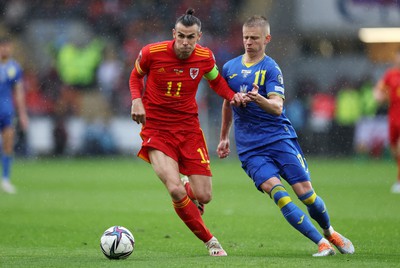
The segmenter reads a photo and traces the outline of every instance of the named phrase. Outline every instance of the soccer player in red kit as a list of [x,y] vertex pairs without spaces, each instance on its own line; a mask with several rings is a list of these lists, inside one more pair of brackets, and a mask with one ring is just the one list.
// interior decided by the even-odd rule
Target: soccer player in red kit
[[[203,76],[207,79],[211,88],[219,95],[234,105],[241,105],[244,101],[240,93],[234,93],[229,87],[218,71],[213,54],[210,50],[197,44],[201,37],[201,21],[193,15],[194,9],[188,9],[185,14],[178,18],[172,31],[173,40],[150,44],[142,48],[136,61],[130,77],[129,83],[132,99],[131,117],[134,121],[142,124],[141,137],[143,142],[138,156],[151,164],[156,174],[164,184],[171,196],[174,209],[180,218],[197,237],[204,242],[211,256],[226,256],[226,253],[218,241],[211,233],[203,221],[200,211],[202,205],[210,202],[212,194],[210,162],[205,140],[198,120],[198,108],[195,98],[199,83]],[[186,175],[189,179],[189,183],[183,184],[180,178],[180,174]],[[144,76],[148,77],[144,85]]]
[[398,50],[396,54],[394,62],[394,66],[386,71],[382,78],[379,80],[374,89],[374,94],[376,99],[381,102],[388,101],[389,105],[388,115],[389,131],[389,139],[392,152],[395,159],[397,163],[398,170],[397,181],[393,185],[391,189],[392,193],[400,193],[400,50]]

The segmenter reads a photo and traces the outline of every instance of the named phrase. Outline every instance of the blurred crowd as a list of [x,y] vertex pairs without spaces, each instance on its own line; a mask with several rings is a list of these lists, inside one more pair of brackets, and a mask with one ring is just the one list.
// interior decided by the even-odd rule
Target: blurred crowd
[[298,82],[296,94],[286,100],[286,113],[296,129],[304,149],[307,153],[336,156],[351,156],[356,155],[362,159],[372,157],[376,158],[384,156],[389,156],[387,115],[387,104],[379,104],[374,98],[373,93],[375,82],[371,76],[367,75],[362,79],[353,79],[349,77],[338,77],[333,84],[322,90],[313,80],[305,79]]
[[[184,13],[188,6],[198,7],[196,15],[203,20],[205,36],[202,43],[215,51],[217,60],[222,63],[240,48],[240,39],[233,41],[229,28],[234,25],[229,18],[240,9],[240,1],[225,0],[219,1],[164,1],[98,0],[82,1],[78,0],[37,1],[15,0],[1,2],[0,11],[3,15],[3,26],[20,42],[20,56],[25,72],[30,115],[53,115],[62,116],[70,114],[79,114],[82,110],[79,93],[84,91],[99,90],[110,104],[112,114],[125,113],[130,101],[126,84],[135,59],[141,47],[148,43],[171,39],[171,33],[176,17]],[[53,24],[54,30],[61,31],[49,40],[43,40],[47,35],[40,36],[42,29],[31,29],[36,21],[45,22],[46,26]],[[35,62],[35,47],[31,42],[44,43],[46,56],[51,58],[44,67]],[[68,36],[68,27],[78,27],[74,34]],[[29,39],[29,31],[40,35]]]
[[[232,20],[239,12],[242,0],[229,0],[213,1],[209,0],[167,1],[151,0],[143,1],[121,0],[38,0],[34,1],[22,0],[13,0],[0,2],[0,11],[3,16],[0,22],[0,32],[11,34],[15,42],[15,57],[23,66],[28,110],[30,116],[45,116],[53,119],[54,154],[65,154],[68,135],[65,124],[67,118],[76,116],[84,118],[88,125],[85,137],[95,139],[96,135],[103,140],[107,137],[108,145],[104,145],[106,152],[113,152],[114,147],[109,144],[111,139],[107,133],[107,120],[113,116],[123,115],[129,117],[131,100],[128,85],[129,75],[141,47],[149,43],[171,39],[176,18],[185,13],[187,7],[193,7],[203,23],[203,36],[201,44],[210,48],[214,51],[218,63],[222,64],[241,50],[241,40],[231,34],[231,28],[241,23]],[[87,149],[91,152],[101,150],[102,146],[98,146],[102,141],[95,141],[94,145]],[[93,143],[89,140],[84,145]]]
[[[172,1],[148,0],[144,1],[124,0],[8,0],[0,2],[0,11],[2,15],[0,23],[0,33],[10,33],[15,42],[15,57],[23,66],[29,116],[46,117],[51,118],[53,125],[53,155],[65,154],[68,138],[65,122],[69,117],[83,117],[87,124],[83,153],[92,154],[116,153],[115,145],[107,127],[108,120],[114,116],[129,116],[131,100],[128,85],[128,78],[140,48],[149,43],[170,39],[176,18],[184,13],[188,7],[193,7],[203,23],[203,36],[200,44],[212,48],[220,68],[229,59],[242,53],[242,44],[240,35],[241,23],[240,17],[245,1],[241,0],[202,0]],[[386,130],[380,115],[385,115],[385,107],[380,107],[373,101],[372,94],[373,81],[369,76],[361,81],[353,81],[349,78],[338,77],[336,82],[328,88],[321,89],[309,78],[298,82],[297,88],[289,89],[286,102],[287,115],[299,133],[300,139],[307,153],[341,155],[349,155],[353,153],[381,155],[386,146],[385,141],[382,137]],[[198,108],[208,110],[208,115],[220,114],[220,99],[209,90],[204,90]],[[219,121],[215,118],[211,122],[216,134],[219,128]],[[19,148],[25,148],[24,133],[20,133]]]

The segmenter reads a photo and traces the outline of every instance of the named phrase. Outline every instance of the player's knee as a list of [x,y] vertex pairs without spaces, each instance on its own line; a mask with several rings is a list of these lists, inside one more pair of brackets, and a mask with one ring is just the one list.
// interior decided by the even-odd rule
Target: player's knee
[[299,197],[299,198],[304,204],[308,206],[314,204],[317,198],[317,196],[314,190],[310,190],[310,191],[300,196]]
[[201,203],[205,204],[209,203],[212,199],[212,193],[210,192],[204,192],[202,193],[196,193],[196,199]]
[[313,189],[305,194],[299,197],[299,198],[307,207],[311,207],[319,211],[321,211],[325,210],[325,205],[323,201],[314,191]]
[[288,193],[283,185],[279,184],[273,187],[269,193],[270,197],[274,200],[277,206],[281,209],[291,202],[293,202],[292,201]]
[[184,196],[185,198],[186,192],[183,186],[182,187],[179,185],[167,185],[167,189],[170,195],[173,200],[181,200]]

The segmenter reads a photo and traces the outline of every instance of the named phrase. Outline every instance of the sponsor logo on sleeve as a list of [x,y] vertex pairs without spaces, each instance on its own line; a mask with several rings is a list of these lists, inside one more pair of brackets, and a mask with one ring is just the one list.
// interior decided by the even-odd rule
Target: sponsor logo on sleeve
[[274,90],[277,92],[282,93],[280,94],[284,95],[284,88],[279,86],[275,86]]
[[282,75],[280,73],[277,77],[278,82],[283,85],[284,84]]

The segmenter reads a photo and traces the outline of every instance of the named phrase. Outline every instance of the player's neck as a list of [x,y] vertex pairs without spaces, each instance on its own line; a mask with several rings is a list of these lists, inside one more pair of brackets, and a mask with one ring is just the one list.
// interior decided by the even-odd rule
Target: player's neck
[[244,63],[249,64],[256,63],[260,61],[264,58],[265,54],[265,53],[259,55],[251,56],[249,54],[245,53],[243,60]]

